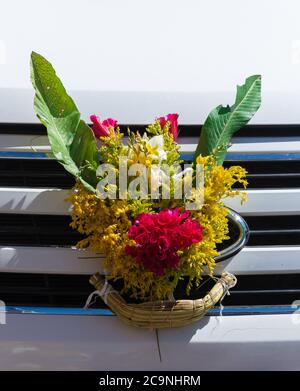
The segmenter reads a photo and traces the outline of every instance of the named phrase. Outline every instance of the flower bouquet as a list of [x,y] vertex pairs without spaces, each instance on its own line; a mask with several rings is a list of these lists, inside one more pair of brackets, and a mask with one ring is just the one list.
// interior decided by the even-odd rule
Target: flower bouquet
[[[91,115],[91,128],[82,120],[75,104],[65,90],[50,63],[38,53],[31,53],[31,77],[35,92],[34,106],[37,116],[46,127],[53,157],[59,161],[77,180],[68,198],[72,205],[72,219],[71,226],[86,236],[76,246],[105,254],[102,275],[96,274],[90,280],[109,307],[125,322],[139,327],[156,328],[182,326],[200,319],[208,309],[215,305],[235,282],[235,277],[229,273],[223,273],[206,297],[193,300],[174,299],[174,291],[182,279],[188,281],[185,288],[188,295],[190,288],[200,286],[204,273],[213,277],[215,262],[240,251],[246,240],[245,223],[239,215],[224,206],[224,197],[240,196],[243,202],[246,194],[233,188],[238,183],[246,187],[246,170],[236,165],[226,169],[222,166],[232,135],[249,121],[260,106],[261,80],[259,75],[248,77],[243,86],[238,86],[235,103],[231,106],[218,106],[210,112],[202,128],[199,142],[190,165],[181,160],[178,138],[178,114],[169,114],[164,117],[159,117],[142,132],[134,133],[127,129],[125,136],[121,131],[116,120],[109,118],[102,121],[95,115]],[[112,283],[118,280],[122,282],[119,292]]]

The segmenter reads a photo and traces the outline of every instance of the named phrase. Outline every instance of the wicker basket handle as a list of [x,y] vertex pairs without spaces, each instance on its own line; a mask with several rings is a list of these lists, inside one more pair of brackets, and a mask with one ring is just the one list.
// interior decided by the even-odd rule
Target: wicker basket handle
[[94,275],[90,278],[90,282],[97,290],[97,292],[116,315],[125,323],[136,327],[152,329],[178,327],[184,326],[197,321],[201,319],[209,309],[215,306],[220,299],[221,301],[232,286],[236,285],[236,277],[225,271],[207,295],[203,298],[195,300],[157,301],[141,303],[139,304],[127,303],[118,292],[111,287],[105,278],[98,273]]
[[[198,299],[205,301],[205,308],[212,308],[218,301],[222,299],[231,288],[234,287],[237,281],[236,277],[232,274],[228,272],[222,272],[220,279],[216,283],[211,290],[203,299]],[[109,302],[109,296],[113,294],[114,299],[125,304],[126,302],[120,294],[120,293],[113,289],[111,285],[107,281],[104,276],[97,273],[90,277],[89,282],[98,290],[100,295],[106,303]],[[104,289],[106,285],[107,289]]]
[[231,288],[235,286],[237,281],[236,277],[232,274],[228,272],[223,272],[220,278],[212,288],[210,291],[203,299],[206,309],[209,309],[215,306],[218,302],[224,298]]

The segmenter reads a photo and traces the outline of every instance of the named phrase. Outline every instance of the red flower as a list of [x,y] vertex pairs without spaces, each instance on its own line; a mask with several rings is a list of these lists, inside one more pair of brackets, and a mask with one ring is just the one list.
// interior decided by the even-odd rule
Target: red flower
[[162,128],[166,125],[167,121],[170,123],[169,130],[168,129],[169,134],[173,136],[173,140],[176,141],[178,136],[178,119],[179,115],[175,113],[173,114],[169,114],[165,117],[159,117],[158,119]]
[[186,249],[193,244],[201,241],[202,237],[203,229],[197,221],[191,218],[188,211],[180,212],[179,208],[174,209],[165,209],[157,213],[144,213],[136,217],[135,221],[129,229],[128,234],[129,238],[134,239],[137,246],[127,246],[125,249],[126,254],[133,256],[137,261],[141,265],[146,269],[152,272],[158,276],[163,275],[168,268],[177,268],[180,261],[177,251]]
[[95,137],[99,138],[101,137],[105,137],[109,136],[109,129],[110,127],[114,129],[117,125],[117,120],[110,118],[107,119],[102,122],[100,120],[96,115],[91,115],[90,118],[93,124],[92,129],[94,133]]

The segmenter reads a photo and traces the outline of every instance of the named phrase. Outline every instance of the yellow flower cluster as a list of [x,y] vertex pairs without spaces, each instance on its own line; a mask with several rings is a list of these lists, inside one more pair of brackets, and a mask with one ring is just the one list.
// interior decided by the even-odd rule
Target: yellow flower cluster
[[199,156],[197,159],[197,164],[202,164],[204,169],[204,206],[199,210],[191,211],[191,214],[194,219],[198,220],[204,229],[204,235],[202,241],[190,247],[182,257],[181,261],[182,273],[190,277],[190,282],[188,289],[190,288],[192,282],[198,286],[204,266],[207,266],[208,271],[212,276],[215,264],[214,258],[219,254],[217,250],[216,245],[228,239],[228,218],[227,220],[228,210],[224,204],[224,198],[229,197],[240,196],[242,202],[246,201],[246,193],[239,190],[233,190],[232,187],[237,183],[241,183],[245,189],[248,183],[245,178],[246,174],[246,170],[239,166],[231,166],[229,169],[222,166],[217,166],[214,161],[210,156],[206,157]]
[[145,151],[142,150],[141,145],[138,144],[135,148],[135,151],[131,151],[133,152],[129,155],[128,164],[129,166],[136,163],[145,165],[146,167],[150,167],[154,159],[155,160],[158,156],[158,147],[156,146],[153,147],[148,144],[145,143],[144,150]]
[[[211,158],[199,156],[197,160],[198,164],[203,164],[205,176],[204,197],[204,204],[201,210],[191,212],[192,217],[198,220],[204,229],[203,240],[179,254],[181,259],[179,269],[170,269],[162,276],[157,276],[138,265],[135,259],[124,252],[126,246],[135,244],[132,240],[128,238],[128,229],[137,215],[143,212],[153,212],[157,206],[149,200],[101,200],[94,194],[89,194],[79,183],[73,188],[68,199],[72,204],[72,221],[71,226],[87,237],[78,243],[78,247],[85,248],[105,254],[104,266],[110,278],[115,279],[123,279],[124,283],[123,291],[143,300],[150,299],[163,299],[172,294],[179,280],[184,276],[188,276],[191,283],[199,284],[205,265],[212,276],[215,263],[213,258],[219,254],[215,246],[228,238],[228,222],[227,217],[228,211],[224,205],[224,198],[240,195],[243,201],[245,197],[244,193],[231,188],[239,181],[245,188],[247,184],[245,179],[246,171],[240,167],[231,167],[227,169],[221,166],[217,166]],[[164,207],[184,207],[183,201],[177,200],[164,201]]]

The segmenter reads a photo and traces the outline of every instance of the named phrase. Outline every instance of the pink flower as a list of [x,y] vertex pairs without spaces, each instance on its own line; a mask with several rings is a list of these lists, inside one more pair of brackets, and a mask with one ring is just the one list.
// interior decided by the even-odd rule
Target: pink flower
[[166,125],[167,121],[170,123],[169,130],[168,129],[169,134],[173,136],[173,140],[176,141],[178,136],[178,119],[179,115],[176,113],[172,114],[169,114],[165,117],[159,117],[158,119],[162,128]]
[[114,129],[117,125],[117,120],[110,118],[107,119],[102,122],[100,120],[96,115],[91,115],[90,118],[93,124],[92,129],[96,138],[105,137],[109,136],[109,129],[110,127]]
[[203,229],[197,220],[191,219],[189,211],[181,212],[179,208],[173,209],[165,209],[157,213],[144,213],[137,216],[133,224],[128,231],[129,238],[135,240],[136,246],[126,246],[125,253],[135,258],[137,263],[158,276],[163,275],[168,268],[177,268],[180,261],[177,251],[186,249],[193,244],[202,241]]

